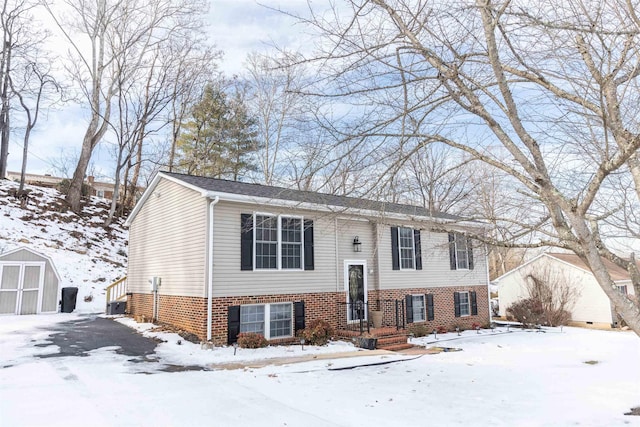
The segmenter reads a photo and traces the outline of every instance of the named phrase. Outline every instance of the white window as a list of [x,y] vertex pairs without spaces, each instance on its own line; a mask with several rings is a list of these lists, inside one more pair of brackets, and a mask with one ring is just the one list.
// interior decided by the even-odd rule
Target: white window
[[261,214],[254,215],[254,228],[255,236],[254,240],[255,250],[255,269],[286,269],[299,270],[303,268],[303,219],[299,217],[280,216]]
[[256,269],[277,269],[278,229],[278,222],[277,217],[264,215],[255,215],[255,223],[254,227],[255,233],[255,263]]
[[624,295],[626,295],[628,294],[627,285],[618,285],[617,288],[618,292],[619,292]]
[[105,194],[104,190],[97,190],[96,193],[97,197],[102,198],[106,197],[105,196]]
[[449,244],[450,266],[451,271],[459,269],[464,270],[474,270],[474,262],[472,240],[464,235],[459,233],[450,232],[448,236]]
[[401,269],[415,269],[415,254],[414,231],[413,229],[404,227],[398,227],[398,244],[400,264]]
[[269,305],[270,310],[269,323],[270,338],[288,337],[292,335],[292,303],[281,303],[279,304],[273,304]]
[[281,217],[281,268],[286,269],[302,269],[302,247],[303,243],[302,239],[303,235],[302,228],[302,218]]
[[240,332],[245,333],[249,332],[262,334],[264,336],[265,305],[245,305],[240,307]]
[[460,234],[456,234],[454,242],[455,247],[455,251],[456,265],[457,269],[469,269],[469,260],[468,241],[466,237]]
[[426,316],[425,297],[424,295],[412,295],[412,306],[413,322],[422,322],[426,320]]
[[293,307],[292,303],[278,303],[274,304],[254,305],[244,305],[240,307],[240,333],[251,332],[262,334],[266,339],[284,338],[293,336],[292,329],[292,319]]
[[470,307],[470,301],[469,292],[459,292],[458,295],[459,295],[460,309],[460,316],[469,316],[471,312]]

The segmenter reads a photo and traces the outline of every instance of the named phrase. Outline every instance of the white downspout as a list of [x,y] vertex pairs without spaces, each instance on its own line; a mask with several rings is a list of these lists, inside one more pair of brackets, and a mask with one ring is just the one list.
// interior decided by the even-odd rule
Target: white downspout
[[[339,259],[340,259],[339,255],[339,251],[338,228],[338,221],[337,216],[334,220],[335,234],[335,253],[336,275],[336,292],[341,292],[340,279],[340,275],[341,271],[340,270]],[[341,273],[344,274],[344,272]]]
[[208,255],[208,276],[207,299],[207,341],[211,341],[212,335],[212,302],[213,280],[213,263],[214,255],[213,257],[214,237],[214,207],[219,201],[219,196],[215,196],[213,200],[209,204],[209,218]]
[[485,242],[484,248],[485,252],[485,259],[486,277],[487,285],[488,299],[489,317],[489,321],[490,325],[493,321],[493,318],[491,300],[491,287],[490,283],[489,260],[489,255],[488,246]]

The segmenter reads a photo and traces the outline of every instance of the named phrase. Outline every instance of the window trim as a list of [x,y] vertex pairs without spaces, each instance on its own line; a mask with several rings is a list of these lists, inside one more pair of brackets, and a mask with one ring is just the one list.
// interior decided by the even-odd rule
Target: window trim
[[[413,323],[422,323],[427,321],[427,316],[426,295],[424,294],[411,294],[412,300],[412,313]],[[413,300],[415,298],[422,298],[422,319],[420,320],[416,320],[415,313],[415,304]]]
[[[305,271],[305,234],[305,221],[303,216],[297,215],[292,215],[276,214],[265,212],[255,212],[252,214],[253,226],[252,235],[253,267],[253,271],[258,271],[262,272],[271,271]],[[257,268],[257,242],[256,235],[257,231],[256,220],[257,216],[261,216],[275,218],[277,219],[276,244],[276,268]],[[282,218],[291,219],[298,219],[300,222],[300,268],[283,268],[282,263]]]
[[[283,339],[292,338],[294,335],[294,326],[295,321],[294,302],[285,301],[281,302],[266,303],[250,304],[240,304],[240,321],[239,330],[242,331],[242,307],[264,306],[264,318],[263,322],[264,338],[268,340],[275,339]],[[279,336],[275,337],[271,337],[271,306],[274,305],[286,305],[285,304],[290,306],[290,316],[289,320],[290,326],[288,335]],[[239,332],[243,334],[247,332]]]
[[[400,270],[406,270],[410,271],[412,270],[416,270],[416,260],[415,239],[414,228],[402,226],[397,226],[398,251],[398,259]],[[410,247],[403,247],[401,244],[402,238],[401,240],[401,229],[410,230],[411,239],[411,243]],[[402,252],[403,248],[405,250],[410,249],[412,254],[411,258],[412,262],[412,267],[403,267],[403,261]]]
[[[471,243],[473,241],[467,236],[458,232],[449,232],[449,243],[451,266],[451,270],[466,270],[470,271],[474,269],[473,262],[473,247]],[[464,260],[466,260],[466,267],[461,267],[460,264],[461,259],[459,256],[459,252],[464,252]],[[464,239],[465,243],[465,250],[461,251],[458,247],[458,242]]]
[[[456,263],[456,270],[469,270],[469,264],[468,245],[468,241],[467,237],[459,233],[455,233],[454,244],[454,248]],[[460,264],[461,258],[460,260],[459,253],[464,252],[464,259],[466,262],[466,267],[461,267]],[[464,251],[458,248],[458,243],[461,239],[465,239],[465,244]]]
[[[468,291],[458,291],[459,297],[460,317],[468,317],[472,315],[471,304],[471,299],[470,292]],[[466,303],[462,303],[462,295],[465,294],[467,299]],[[466,314],[463,314],[463,306],[466,306],[467,312]]]

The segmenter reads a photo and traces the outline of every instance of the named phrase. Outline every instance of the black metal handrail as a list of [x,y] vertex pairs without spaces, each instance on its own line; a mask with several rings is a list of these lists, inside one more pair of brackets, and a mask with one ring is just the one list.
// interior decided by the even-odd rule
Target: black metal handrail
[[381,327],[394,327],[398,330],[406,328],[406,313],[404,300],[388,299],[379,299],[372,303],[360,301],[353,302],[338,302],[338,329],[361,332],[361,334],[365,332],[370,333],[372,319],[370,315],[371,311],[381,311]]
[[359,331],[362,335],[365,331],[369,334],[370,330],[368,314],[369,310],[369,303],[362,301],[358,301],[354,302],[338,302],[338,329],[353,331]]

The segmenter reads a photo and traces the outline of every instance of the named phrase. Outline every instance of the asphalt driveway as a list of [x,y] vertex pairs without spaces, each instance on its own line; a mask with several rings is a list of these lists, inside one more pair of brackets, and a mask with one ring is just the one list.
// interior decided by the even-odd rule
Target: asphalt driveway
[[47,358],[76,356],[83,357],[88,356],[90,351],[105,347],[120,347],[114,352],[131,357],[137,361],[157,361],[153,356],[159,341],[145,337],[128,327],[108,318],[100,317],[94,315],[83,316],[78,319],[61,323],[55,325],[55,332],[48,337],[46,343],[37,344],[38,347],[59,346],[59,353],[42,355],[38,357]]

